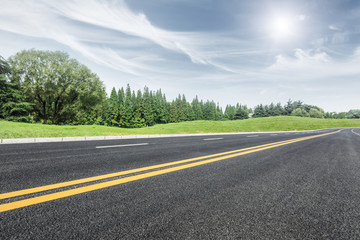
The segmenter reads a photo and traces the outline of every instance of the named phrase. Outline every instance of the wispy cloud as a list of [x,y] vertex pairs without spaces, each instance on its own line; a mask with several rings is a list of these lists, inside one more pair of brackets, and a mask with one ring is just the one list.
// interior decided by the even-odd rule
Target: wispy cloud
[[346,78],[359,76],[360,72],[359,64],[360,60],[360,54],[358,49],[350,56],[341,60],[337,60],[331,57],[325,52],[320,51],[296,49],[292,57],[287,57],[279,54],[276,58],[276,62],[268,68],[265,72],[273,74],[277,74],[280,78],[287,78],[288,81],[312,81],[328,79],[336,79],[340,77]]
[[190,47],[183,43],[188,40],[184,36],[179,33],[164,30],[154,26],[147,18],[145,14],[141,13],[134,13],[123,0],[114,1],[77,0],[62,2],[56,1],[48,2],[59,14],[74,20],[115,30],[130,35],[147,39],[167,49],[184,53],[189,56],[194,63],[200,63],[205,64],[206,60],[204,59]]
[[[162,48],[189,56],[192,62],[198,64],[209,64],[209,61],[199,52],[191,46],[192,40],[190,34],[168,31],[155,27],[151,23],[143,13],[134,13],[123,0],[117,1],[104,1],[86,0],[64,1],[31,1],[15,0],[4,3],[0,12],[0,29],[15,33],[33,37],[46,38],[54,40],[70,47],[99,64],[135,75],[139,75],[142,70],[149,70],[154,68],[147,66],[144,62],[162,58],[146,52],[146,48],[151,43],[155,44]],[[103,44],[116,44],[118,48],[129,46],[133,40],[137,41],[136,50],[134,50],[134,56],[125,56],[122,51],[111,50]],[[115,31],[114,36],[110,37],[104,38],[104,31]],[[89,28],[87,32],[82,29],[85,25],[98,26],[99,29]],[[103,46],[90,46],[89,43],[98,43]],[[143,49],[141,59],[139,56],[139,49]],[[146,40],[140,45],[138,39]],[[20,11],[27,14],[19,16]]]

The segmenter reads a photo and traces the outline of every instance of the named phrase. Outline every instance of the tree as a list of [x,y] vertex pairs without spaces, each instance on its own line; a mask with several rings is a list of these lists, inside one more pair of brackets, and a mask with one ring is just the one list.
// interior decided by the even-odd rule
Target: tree
[[322,118],[324,117],[324,113],[319,110],[315,108],[310,108],[309,112],[309,116],[313,118]]
[[236,108],[235,106],[227,105],[225,109],[224,116],[226,119],[230,120],[234,120],[234,119],[236,112]]
[[291,115],[292,113],[295,109],[293,107],[292,101],[290,98],[287,103],[284,107],[284,111],[285,115]]
[[144,118],[145,119],[145,123],[147,126],[151,126],[154,125],[155,120],[154,111],[155,113],[154,106],[154,101],[152,92],[151,92],[147,86],[145,86],[144,89],[142,105]]
[[249,114],[246,106],[244,106],[240,105],[236,112],[234,119],[236,120],[241,119],[241,120],[243,119],[247,119],[249,118]]
[[10,92],[11,86],[8,82],[6,76],[6,74],[10,73],[10,67],[6,60],[2,57],[0,55],[0,118],[4,118],[6,114],[5,112],[4,105],[11,99],[12,95]]
[[348,118],[353,119],[359,119],[360,117],[360,109],[354,109],[350,110],[347,114]]
[[5,118],[8,120],[20,121],[25,122],[29,122],[30,120],[29,114],[31,110],[31,104],[25,101],[24,97],[21,91],[19,83],[8,81],[8,76],[11,72],[11,68],[6,60],[0,56],[0,118]]
[[259,105],[258,105],[254,108],[254,112],[253,117],[256,118],[261,117],[265,117],[266,115],[266,111],[263,105],[261,104]]
[[50,120],[53,124],[68,123],[72,123],[77,119],[81,122],[86,121],[86,116],[96,104],[101,104],[105,97],[105,90],[103,85],[96,74],[92,73],[88,68],[74,59],[70,59],[68,55],[62,52],[56,51],[57,52],[30,50],[28,51],[23,51],[10,58],[9,62],[12,70],[11,75],[11,81],[20,85],[26,97],[26,100],[32,103],[35,119],[42,119],[45,125]]
[[130,85],[128,83],[126,90],[124,105],[124,123],[122,127],[125,127],[130,128],[131,126],[131,122],[133,115],[134,109],[134,105],[132,101],[132,97]]
[[156,91],[155,98],[155,122],[158,123],[168,123],[169,121],[169,103],[167,103],[165,94],[162,94],[162,93],[161,89],[160,89]]
[[0,75],[1,75],[5,74],[3,75],[10,73],[10,67],[7,61],[1,56],[0,57]]
[[281,105],[281,103],[277,103],[274,108],[274,116],[279,116],[285,114],[285,110],[284,109]]
[[113,126],[119,126],[120,118],[119,114],[120,106],[119,97],[114,86],[111,92],[110,97],[108,100],[108,108],[107,121],[108,125]]
[[203,118],[202,102],[199,102],[198,97],[197,95],[193,100],[191,104],[192,109],[194,114],[194,120],[202,120]]
[[142,110],[142,102],[143,100],[141,90],[138,90],[136,97],[134,90],[132,96],[132,101],[134,105],[134,109],[133,116],[131,120],[131,127],[136,128],[144,127],[145,125],[145,121],[143,117]]
[[125,107],[125,92],[123,87],[122,86],[120,90],[119,88],[118,94],[119,102],[119,125],[120,127],[125,125],[125,119],[124,115]]
[[292,116],[305,117],[309,117],[309,114],[303,109],[299,107],[300,108],[296,108],[291,114]]
[[175,101],[172,101],[170,104],[169,110],[170,116],[169,120],[172,124],[173,123],[179,122],[179,118],[178,113],[177,105]]
[[204,105],[203,110],[204,119],[207,120],[216,120],[216,105],[214,101],[211,101],[207,100]]

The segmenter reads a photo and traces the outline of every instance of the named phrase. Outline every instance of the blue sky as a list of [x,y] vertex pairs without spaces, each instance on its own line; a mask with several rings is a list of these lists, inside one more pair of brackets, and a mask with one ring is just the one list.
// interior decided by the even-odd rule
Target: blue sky
[[133,89],[141,89],[146,85],[153,90],[161,88],[170,101],[180,94],[185,94],[190,102],[197,94],[200,99],[213,100],[221,105],[241,103],[253,107],[258,104],[285,103],[289,98],[322,107],[326,111],[346,111],[360,107],[360,1],[340,0],[283,1],[279,0],[238,0],[130,0],[126,1],[68,0],[0,0],[0,55],[6,58],[24,49],[58,50],[67,52],[72,57],[86,65],[102,79],[109,93],[112,87],[119,88],[129,83]]

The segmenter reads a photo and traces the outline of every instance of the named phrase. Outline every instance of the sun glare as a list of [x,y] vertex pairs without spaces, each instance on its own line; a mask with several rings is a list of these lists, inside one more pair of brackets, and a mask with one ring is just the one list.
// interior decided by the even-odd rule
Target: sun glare
[[294,31],[293,27],[294,29],[293,23],[291,18],[286,16],[275,16],[270,22],[269,27],[269,31],[272,37],[277,40],[284,40],[288,38],[293,35]]

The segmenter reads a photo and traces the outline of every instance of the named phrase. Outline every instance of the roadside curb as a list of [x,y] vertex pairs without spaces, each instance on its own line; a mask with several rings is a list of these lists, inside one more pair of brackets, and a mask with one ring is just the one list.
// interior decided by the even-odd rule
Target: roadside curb
[[64,137],[42,138],[26,138],[4,139],[0,139],[0,144],[8,144],[29,143],[38,143],[57,142],[61,142],[84,141],[107,140],[130,139],[138,139],[155,138],[178,137],[206,136],[230,135],[234,135],[257,134],[265,134],[284,133],[288,133],[315,132],[320,130],[305,130],[303,131],[287,131],[265,132],[246,132],[224,133],[209,133],[187,134],[165,134],[143,135],[132,135],[110,136],[98,136],[76,137]]

